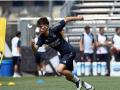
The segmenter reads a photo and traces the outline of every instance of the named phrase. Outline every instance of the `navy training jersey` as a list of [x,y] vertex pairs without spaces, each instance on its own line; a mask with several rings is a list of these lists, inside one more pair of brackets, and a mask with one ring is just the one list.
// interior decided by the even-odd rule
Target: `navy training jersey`
[[47,44],[48,45],[57,51],[61,53],[61,55],[65,53],[69,53],[74,50],[72,46],[68,43],[67,43],[63,37],[62,36],[60,32],[64,29],[63,28],[65,25],[66,24],[64,20],[62,20],[49,29],[49,33],[47,37],[41,34],[38,39],[37,45],[40,46],[44,45],[42,44]]

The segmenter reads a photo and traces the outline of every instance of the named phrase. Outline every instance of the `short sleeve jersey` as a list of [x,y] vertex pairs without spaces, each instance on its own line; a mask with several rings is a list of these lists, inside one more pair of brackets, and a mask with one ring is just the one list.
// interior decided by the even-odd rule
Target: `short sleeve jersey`
[[20,48],[21,44],[21,40],[17,37],[15,36],[12,40],[11,42],[12,46],[12,56],[21,56],[20,51],[19,53],[18,48]]
[[116,34],[115,34],[113,38],[113,41],[114,45],[113,43],[114,47],[115,47],[119,49],[120,49],[120,36]]

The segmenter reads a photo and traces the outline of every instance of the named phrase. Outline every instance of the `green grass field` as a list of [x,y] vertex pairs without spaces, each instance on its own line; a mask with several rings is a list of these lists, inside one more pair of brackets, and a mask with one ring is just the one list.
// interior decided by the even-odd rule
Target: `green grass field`
[[[24,77],[20,78],[0,78],[0,83],[1,81],[4,85],[5,84],[10,81],[12,81],[16,83],[16,85],[14,86],[2,86],[1,85],[0,90],[76,90],[76,88],[74,84],[70,82],[67,81],[67,79],[66,81],[64,77]],[[120,77],[82,77],[82,79],[90,83],[95,86],[96,90],[120,90]],[[43,80],[46,82],[42,84],[39,84],[38,85],[37,80]]]

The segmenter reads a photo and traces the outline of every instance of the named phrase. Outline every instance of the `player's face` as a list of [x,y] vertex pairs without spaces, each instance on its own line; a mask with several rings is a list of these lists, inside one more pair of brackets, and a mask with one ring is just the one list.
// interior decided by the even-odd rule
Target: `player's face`
[[85,30],[88,35],[90,32],[90,28],[88,28],[86,29]]
[[20,38],[21,37],[21,33],[18,37]]
[[40,25],[40,33],[46,33],[47,30],[48,32],[48,25]]
[[100,30],[100,34],[102,34],[103,36],[104,32],[104,28],[101,28]]

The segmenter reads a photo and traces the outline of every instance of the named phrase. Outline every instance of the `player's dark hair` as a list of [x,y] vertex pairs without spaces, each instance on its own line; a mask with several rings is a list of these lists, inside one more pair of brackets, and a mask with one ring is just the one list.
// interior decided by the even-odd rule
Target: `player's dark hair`
[[47,17],[41,17],[37,22],[37,27],[39,27],[41,25],[49,25],[49,21],[48,21]]
[[120,28],[120,27],[116,27],[115,31],[117,32]]
[[21,36],[21,32],[19,30],[16,34],[16,36],[19,36],[17,37]]
[[85,26],[85,30],[88,29],[92,28],[89,26]]
[[105,28],[103,27],[99,27],[99,31],[100,31]]

